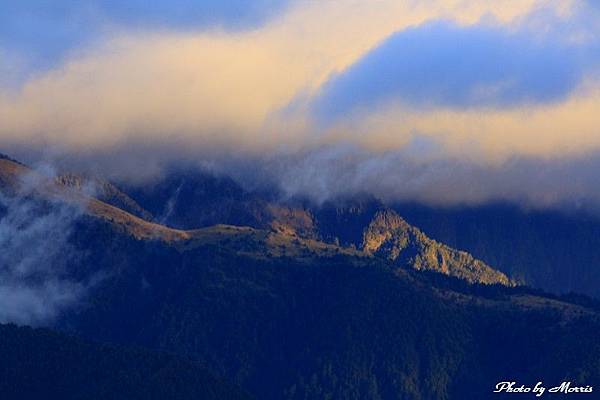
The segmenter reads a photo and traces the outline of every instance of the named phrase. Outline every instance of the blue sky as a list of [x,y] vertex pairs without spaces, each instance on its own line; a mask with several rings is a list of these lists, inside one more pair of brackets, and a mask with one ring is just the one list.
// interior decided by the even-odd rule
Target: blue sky
[[287,0],[174,0],[170,1],[128,0],[10,0],[0,2],[0,48],[22,61],[20,78],[28,73],[51,68],[61,62],[69,52],[84,48],[110,34],[113,29],[168,30],[195,30],[220,28],[230,30],[251,29],[261,24],[284,9]]

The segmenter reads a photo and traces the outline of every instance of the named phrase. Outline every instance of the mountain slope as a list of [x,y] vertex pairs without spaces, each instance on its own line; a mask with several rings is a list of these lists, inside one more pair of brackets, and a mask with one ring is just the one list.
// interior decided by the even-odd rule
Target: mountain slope
[[36,202],[47,208],[54,204],[64,204],[72,208],[74,214],[82,213],[88,216],[110,222],[119,232],[125,232],[137,238],[143,239],[172,241],[189,238],[189,234],[184,231],[169,228],[159,224],[151,222],[135,216],[119,208],[92,197],[84,191],[65,185],[60,179],[40,173],[14,161],[5,158],[0,160],[0,188],[1,194],[17,199],[21,198]]
[[[256,258],[219,246],[201,245],[182,252],[159,242],[148,242],[122,237],[106,248],[92,250],[90,267],[101,268],[112,266],[114,272],[90,293],[90,308],[65,314],[60,326],[92,339],[127,344],[132,343],[191,357],[208,365],[262,399],[300,399],[323,398],[363,399],[486,399],[500,376],[535,383],[537,379],[553,382],[566,378],[585,384],[600,378],[600,350],[595,333],[600,326],[596,308],[542,295],[523,288],[470,285],[439,274],[400,269],[379,259],[342,255],[301,260],[291,257]],[[99,228],[90,229],[88,234],[98,238]]]
[[464,279],[472,283],[499,283],[508,285],[512,282],[502,273],[473,258],[470,254],[452,249],[429,238],[416,228],[410,225],[392,210],[378,211],[373,219],[365,230],[363,236],[363,242],[361,248],[368,254],[375,254],[389,259],[399,265],[409,265],[418,270],[431,270]]
[[139,350],[134,350],[90,343],[46,330],[26,328],[0,324],[0,392],[3,399],[103,399],[204,399],[208,400],[243,399],[249,398],[238,388],[215,378],[207,371],[196,364],[171,356]]
[[414,204],[400,204],[393,207],[409,222],[418,225],[428,236],[454,247],[464,249],[477,258],[481,259],[510,276],[529,285],[557,293],[577,292],[600,298],[600,220],[596,214],[584,212],[569,212],[557,210],[525,210],[511,204],[493,204],[469,207],[437,208]]
[[118,208],[140,218],[151,221],[155,218],[151,214],[140,206],[140,205],[113,184],[103,179],[96,177],[89,177],[73,174],[65,174],[56,177],[57,183],[64,186],[87,194],[103,202]]
[[223,224],[263,228],[268,225],[266,207],[267,203],[262,197],[253,195],[244,190],[231,179],[224,177],[217,177],[210,174],[188,169],[176,169],[154,181],[138,184],[125,183],[121,184],[127,194],[145,209],[154,215],[157,222],[178,229],[189,230],[219,224]]
[[[385,227],[382,223],[382,217],[394,212],[370,197],[342,202],[342,206],[334,204],[311,208],[301,203],[282,204],[245,190],[230,179],[218,178],[199,172],[188,171],[178,172],[162,177],[159,182],[148,187],[131,188],[133,196],[139,198],[142,204],[149,204],[156,213],[166,204],[168,209],[166,221],[189,228],[198,228],[209,222],[221,224],[248,225],[257,229],[277,232],[279,238],[301,242],[316,240],[346,248],[352,246],[366,255],[373,255],[394,260],[398,266],[432,270],[465,279],[471,282],[510,284],[510,280],[504,275],[466,253],[458,251],[431,240],[416,228],[402,221],[402,225],[391,220],[400,219],[397,215],[389,220],[393,226]],[[390,236],[389,240],[373,249],[373,244],[384,236]],[[410,242],[400,243],[400,236],[410,238]]]
[[[190,221],[204,221],[206,209],[220,209],[212,202],[230,194],[229,203],[236,204],[232,209],[245,211],[254,210],[253,224],[258,227],[245,229],[230,227],[225,229],[220,225],[189,230],[172,228],[140,218],[90,195],[82,188],[86,182],[76,176],[65,176],[52,180],[9,160],[0,160],[0,180],[4,176],[10,186],[26,195],[33,193],[44,198],[67,202],[83,209],[86,214],[107,221],[120,231],[142,240],[162,240],[181,247],[188,247],[208,241],[216,244],[252,248],[259,256],[297,255],[351,253],[361,252],[366,256],[379,256],[394,260],[398,266],[420,269],[428,269],[466,279],[472,282],[510,284],[508,278],[465,253],[456,251],[432,241],[415,228],[405,223],[394,223],[386,228],[381,224],[383,216],[392,214],[379,204],[367,203],[369,212],[358,211],[353,218],[348,219],[339,229],[325,230],[326,225],[336,227],[339,223],[330,223],[322,210],[311,211],[305,208],[283,205],[263,200],[246,193],[232,182],[195,178],[190,182],[179,180],[176,201],[171,206],[171,213],[184,216]],[[217,195],[203,189],[191,188],[196,181],[207,182],[208,188],[217,189],[225,187],[226,191]],[[376,229],[380,237],[386,235],[396,242],[373,248]],[[347,241],[346,234],[368,237],[369,241],[356,245]],[[129,206],[142,210],[140,206],[123,193],[118,197]],[[397,239],[407,235],[411,238],[409,249]],[[184,208],[183,212],[178,211],[177,204],[194,204],[194,208]],[[103,196],[114,192],[117,188],[93,193]],[[220,221],[220,217],[213,215],[214,221]],[[395,221],[400,218],[396,216],[388,220]],[[189,192],[192,198],[184,197]],[[234,217],[228,214],[227,221]],[[112,188],[107,183],[102,186]],[[31,180],[37,183],[32,187]],[[181,187],[190,188],[182,191]],[[379,208],[384,211],[376,213]]]
[[[596,338],[600,325],[599,306],[590,300],[548,296],[525,287],[474,284],[432,271],[447,268],[461,254],[433,242],[383,206],[372,201],[286,214],[280,217],[282,228],[259,228],[219,225],[190,230],[176,229],[145,221],[117,208],[44,179],[33,179],[38,185],[17,200],[25,202],[41,198],[43,202],[62,201],[82,207],[82,215],[74,221],[68,235],[69,250],[78,256],[60,259],[63,275],[78,282],[89,282],[78,302],[65,308],[52,323],[53,327],[95,341],[164,351],[199,362],[261,399],[386,399],[479,400],[488,398],[496,382],[507,377],[524,383],[572,381],[584,385],[600,379],[600,346]],[[320,241],[284,227],[305,225],[318,234]],[[479,264],[472,265],[473,273],[485,271]],[[435,261],[426,259],[432,250]]]

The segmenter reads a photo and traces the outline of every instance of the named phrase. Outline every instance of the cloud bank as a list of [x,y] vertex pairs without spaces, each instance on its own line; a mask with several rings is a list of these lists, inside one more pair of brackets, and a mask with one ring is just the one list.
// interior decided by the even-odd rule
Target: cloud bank
[[[99,35],[51,67],[40,69],[15,90],[6,86],[0,93],[0,145],[35,148],[50,146],[78,155],[91,155],[112,165],[127,165],[147,171],[158,169],[139,165],[167,163],[176,158],[204,159],[231,170],[235,156],[270,167],[278,182],[292,192],[314,185],[365,188],[389,197],[473,202],[499,198],[526,198],[541,204],[560,202],[577,193],[576,198],[596,199],[595,189],[587,174],[600,149],[600,74],[599,11],[593,2],[561,0],[546,1],[526,0],[469,1],[459,0],[382,0],[375,3],[352,0],[268,2],[252,2],[248,9],[235,6],[211,14],[213,2],[196,2],[194,6],[178,2],[170,12],[160,13],[166,2],[127,10],[111,2],[91,2],[92,15],[111,22],[105,26],[110,35]],[[563,185],[535,184],[543,173],[531,173],[531,169],[559,170]],[[236,10],[247,13],[249,22],[236,25]],[[307,170],[302,179],[293,171]],[[203,18],[186,18],[197,13]]]
[[127,137],[138,135],[145,138],[162,137],[169,134],[239,143],[271,142],[276,134],[281,144],[297,133],[303,142],[311,130],[303,115],[280,117],[280,112],[303,93],[310,97],[334,72],[344,70],[392,33],[434,18],[450,17],[460,24],[475,24],[483,15],[492,15],[500,21],[511,21],[530,8],[535,1],[497,1],[493,7],[448,0],[414,2],[380,1],[376,7],[351,0],[333,2],[299,2],[285,13],[257,29],[235,32],[209,30],[200,32],[156,31],[129,31],[124,28],[114,28],[112,37],[79,53],[59,66],[32,78],[14,95],[6,93],[0,101],[0,116],[3,122],[0,132],[1,136],[34,140],[46,139],[50,142],[89,145],[109,144]]
[[559,103],[569,97],[587,75],[597,69],[600,63],[597,43],[572,44],[555,34],[547,34],[537,37],[526,26],[513,32],[494,25],[482,24],[462,27],[450,22],[436,22],[409,29],[394,34],[347,69],[322,86],[322,94],[313,101],[314,112],[326,119],[339,119],[359,108],[370,109],[394,100],[416,109],[450,108],[456,110],[478,108],[504,109],[538,104]]

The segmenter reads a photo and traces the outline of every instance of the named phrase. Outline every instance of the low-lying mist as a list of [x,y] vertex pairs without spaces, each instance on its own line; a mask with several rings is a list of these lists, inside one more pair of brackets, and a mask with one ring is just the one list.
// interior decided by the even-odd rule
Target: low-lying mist
[[30,148],[12,148],[13,154],[33,163],[43,159],[62,171],[79,172],[100,176],[118,183],[150,184],[175,168],[186,167],[232,177],[248,190],[267,190],[279,194],[283,199],[295,197],[306,198],[318,203],[332,199],[360,194],[369,194],[387,202],[412,201],[437,206],[478,205],[497,201],[513,203],[526,208],[559,208],[597,210],[600,205],[600,191],[595,173],[600,165],[600,154],[595,153],[576,158],[548,158],[514,157],[498,163],[484,163],[464,158],[437,155],[425,148],[412,147],[399,151],[380,152],[367,150],[354,145],[335,144],[312,148],[278,149],[268,152],[237,151],[220,147],[186,145],[175,141],[171,143],[130,143],[103,151],[95,150],[72,152],[56,148],[51,151],[35,151]]
[[7,191],[0,194],[0,323],[11,323],[31,325],[45,325],[53,321],[63,311],[79,304],[94,278],[78,279],[68,270],[70,266],[83,262],[85,254],[70,243],[70,237],[74,232],[77,222],[83,214],[83,204],[62,202],[59,198],[40,198],[35,192],[53,176],[47,174],[52,170],[46,168],[43,174],[31,173],[21,177],[20,188],[18,192]]

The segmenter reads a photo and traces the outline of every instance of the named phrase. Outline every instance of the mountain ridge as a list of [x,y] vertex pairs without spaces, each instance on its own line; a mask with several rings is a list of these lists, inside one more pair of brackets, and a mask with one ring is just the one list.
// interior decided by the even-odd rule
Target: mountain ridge
[[[262,400],[303,400],[317,398],[369,399],[476,400],[488,398],[498,380],[506,377],[525,382],[570,380],[582,384],[600,379],[600,345],[596,339],[600,323],[600,306],[589,299],[554,296],[526,287],[471,280],[438,272],[462,254],[435,242],[383,204],[366,199],[310,207],[300,202],[275,205],[276,219],[257,220],[258,227],[215,224],[185,231],[146,221],[50,179],[37,179],[34,173],[24,183],[40,184],[21,193],[23,201],[53,202],[62,199],[75,207],[84,207],[68,233],[68,244],[76,256],[60,260],[64,276],[75,282],[89,281],[89,277],[102,276],[88,286],[83,296],[46,323],[54,329],[95,342],[166,352],[210,367],[212,376],[222,376]],[[196,211],[202,211],[202,192],[184,200],[196,200]],[[6,168],[6,175],[16,182],[17,196],[19,180]],[[365,250],[380,254],[369,256]]]
[[[87,213],[110,223],[117,229],[141,240],[160,240],[175,244],[181,249],[193,247],[195,242],[210,241],[223,245],[227,242],[234,245],[241,239],[247,239],[245,244],[269,256],[315,253],[319,255],[343,253],[360,254],[369,257],[381,257],[391,259],[400,267],[412,267],[418,269],[427,269],[466,279],[470,282],[512,284],[509,278],[467,254],[440,244],[428,238],[418,230],[405,222],[387,227],[385,235],[395,239],[394,244],[373,249],[374,226],[382,228],[381,215],[389,215],[391,219],[400,218],[394,211],[384,208],[371,216],[361,217],[371,221],[362,230],[362,235],[371,239],[362,241],[356,249],[342,246],[338,237],[328,241],[322,240],[325,236],[317,230],[323,222],[315,221],[315,212],[301,208],[264,202],[260,214],[267,218],[258,224],[259,228],[246,229],[220,224],[209,227],[185,230],[168,227],[153,221],[152,215],[133,199],[108,182],[97,178],[92,179],[70,174],[58,176],[52,180],[24,167],[7,160],[0,160],[0,180],[4,176],[18,190],[20,176],[29,175],[40,181],[42,187],[33,187],[32,192],[44,196],[63,197],[65,201],[81,206]],[[137,216],[117,206],[120,201],[145,217]],[[410,242],[400,243],[397,238],[411,238]],[[98,185],[99,189],[93,188],[86,190],[85,185]],[[108,196],[114,203],[110,204],[101,199]],[[408,252],[415,252],[412,256],[403,256]],[[377,204],[376,209],[382,209],[381,205]],[[245,198],[244,193],[237,198]],[[353,213],[352,205],[349,209]]]

